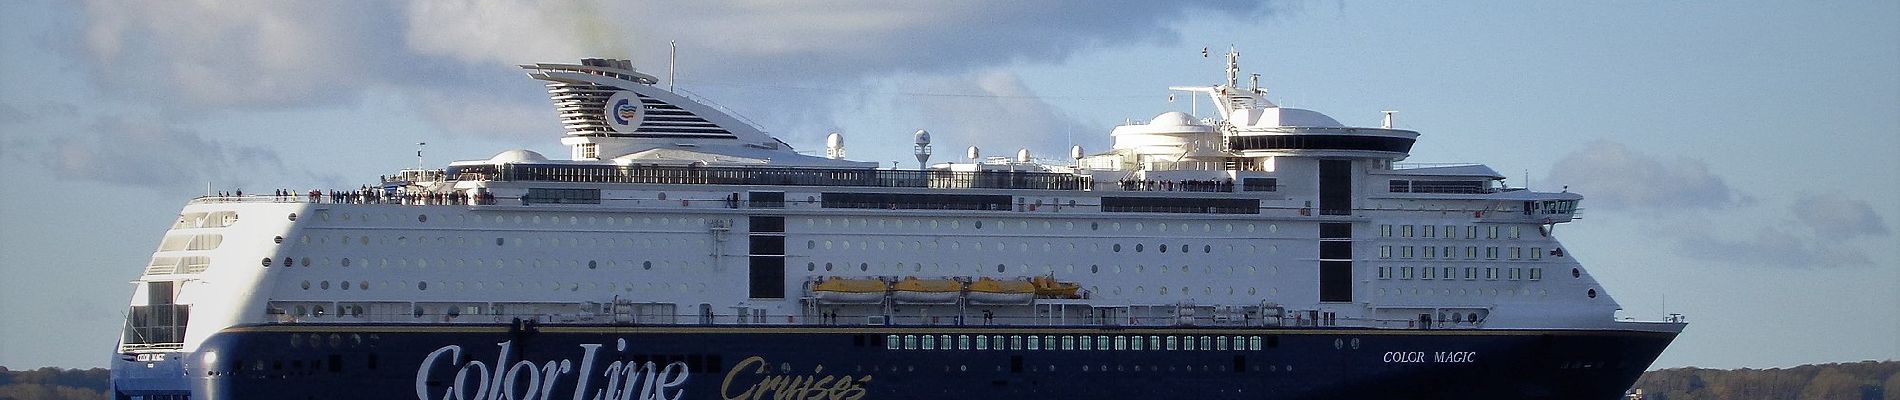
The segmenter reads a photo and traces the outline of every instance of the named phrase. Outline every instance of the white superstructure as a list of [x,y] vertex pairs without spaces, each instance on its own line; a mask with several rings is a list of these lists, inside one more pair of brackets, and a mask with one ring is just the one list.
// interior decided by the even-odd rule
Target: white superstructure
[[[1179,88],[1211,96],[1219,115],[1205,120],[1174,111],[1111,131],[1108,150],[1056,164],[1021,157],[946,162],[921,170],[878,170],[875,163],[802,155],[739,118],[654,85],[658,81],[618,60],[524,65],[532,78],[546,81],[565,127],[569,161],[518,149],[436,170],[405,170],[374,188],[284,196],[213,196],[187,204],[138,282],[121,352],[148,354],[189,349],[228,326],[290,322],[496,323],[528,318],[548,323],[651,324],[914,324],[1346,326],[1404,329],[1652,329],[1612,320],[1618,305],[1551,235],[1552,226],[1573,220],[1580,195],[1505,187],[1500,173],[1481,165],[1402,166],[1417,132],[1389,128],[1348,127],[1318,112],[1276,106],[1257,88],[1237,88],[1232,54],[1226,85]],[[929,133],[917,132],[920,164],[929,156]],[[832,154],[842,154],[843,137],[834,137]],[[1652,324],[1656,330],[1680,330],[1680,324]]]

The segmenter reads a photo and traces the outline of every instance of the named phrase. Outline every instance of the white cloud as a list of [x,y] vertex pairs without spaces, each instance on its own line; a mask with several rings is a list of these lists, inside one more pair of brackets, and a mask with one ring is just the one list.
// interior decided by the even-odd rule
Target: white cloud
[[1869,265],[1873,262],[1866,254],[1851,246],[1818,242],[1809,237],[1770,227],[1761,227],[1751,236],[1743,238],[1726,238],[1715,232],[1679,237],[1676,249],[1678,255],[1738,265],[1811,269]]
[[1813,229],[1815,234],[1823,238],[1836,239],[1848,239],[1865,236],[1888,236],[1890,232],[1888,226],[1866,201],[1849,199],[1832,194],[1806,196],[1796,202],[1790,209],[1796,219],[1806,226]]
[[160,188],[176,188],[186,184],[218,178],[229,181],[232,175],[257,173],[257,169],[282,169],[282,162],[273,150],[258,147],[234,146],[203,138],[195,132],[145,119],[104,118],[85,128],[87,135],[69,135],[50,140],[48,150],[37,154],[40,162],[59,178],[90,180],[133,186]]
[[1059,159],[1067,156],[1068,133],[1093,133],[1101,130],[1082,124],[1036,96],[1016,75],[999,70],[966,75],[930,79],[915,84],[920,93],[898,96],[915,107],[911,110],[915,115],[908,119],[931,131],[941,151],[953,151],[937,158],[941,160],[955,160],[963,158],[963,149],[969,145],[979,146],[987,156],[1013,156],[1019,148],[1028,148],[1034,157]]
[[1726,207],[1745,203],[1746,199],[1733,192],[1723,178],[1713,174],[1702,160],[1681,157],[1668,162],[1635,150],[1623,144],[1604,140],[1596,140],[1585,145],[1556,162],[1546,181],[1569,186],[1571,191],[1585,194],[1587,206],[1609,209],[1706,209]]
[[362,85],[377,80],[379,58],[389,56],[390,10],[368,3],[244,2],[120,2],[99,1],[87,3],[83,51],[90,60],[80,64],[88,67],[102,92],[154,104],[170,111],[233,108],[273,108],[336,103],[354,96]]

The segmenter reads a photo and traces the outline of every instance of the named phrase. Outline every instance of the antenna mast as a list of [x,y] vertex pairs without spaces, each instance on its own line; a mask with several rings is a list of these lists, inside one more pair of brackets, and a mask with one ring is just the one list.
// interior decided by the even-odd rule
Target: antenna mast
[[670,50],[669,53],[669,92],[674,92],[676,83],[676,69],[677,47],[676,41],[669,41]]

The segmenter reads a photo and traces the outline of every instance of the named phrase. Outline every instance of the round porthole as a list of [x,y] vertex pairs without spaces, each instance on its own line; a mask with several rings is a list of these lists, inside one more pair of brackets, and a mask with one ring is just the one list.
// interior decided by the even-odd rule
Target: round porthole
[[417,218],[418,222],[421,223],[425,223],[427,222],[427,218],[426,214],[419,214]]
[[1090,270],[1091,273],[1099,273],[1099,265],[1091,265]]
[[982,229],[982,221],[978,220],[973,223],[975,229]]
[[1166,253],[1168,250],[1168,245],[1163,244],[1159,246],[1159,251],[1162,253]]
[[1123,247],[1119,244],[1114,244],[1112,248],[1114,252],[1121,252],[1122,248]]
[[304,290],[309,290],[311,286],[310,282],[308,281],[303,281],[301,284],[301,288]]
[[329,281],[322,281],[320,284],[320,288],[323,290],[329,290],[331,285]]
[[998,264],[997,267],[997,272],[1000,273],[1005,272],[1006,266],[1003,264]]
[[298,217],[296,213],[291,213],[289,214],[288,215],[288,220],[291,221],[296,221]]
[[868,271],[868,263],[861,263],[860,268],[861,271]]
[[267,257],[263,258],[261,262],[262,266],[266,267],[270,267],[272,264],[272,259]]
[[275,244],[281,244],[284,242],[285,238],[282,236],[277,236],[273,239]]
[[588,268],[591,269],[597,269],[598,263],[594,260],[590,260],[588,264]]
[[1586,292],[1588,297],[1593,299],[1597,297],[1597,291],[1594,289],[1590,289]]
[[296,261],[294,258],[286,257],[285,261],[284,262],[284,266],[288,267],[292,267],[296,265]]
[[1143,252],[1144,246],[1143,244],[1137,244],[1135,247],[1135,252]]
[[1571,272],[1572,272],[1573,279],[1574,278],[1580,278],[1580,269],[1578,268],[1573,268]]
[[643,269],[647,270],[651,270],[652,268],[652,262],[650,261],[647,261],[643,262]]
[[426,281],[419,281],[417,286],[419,291],[420,290],[427,290],[427,285]]
[[808,272],[817,270],[816,269],[816,267],[815,262],[808,262]]
[[824,268],[828,271],[832,271],[834,267],[833,263],[827,263]]

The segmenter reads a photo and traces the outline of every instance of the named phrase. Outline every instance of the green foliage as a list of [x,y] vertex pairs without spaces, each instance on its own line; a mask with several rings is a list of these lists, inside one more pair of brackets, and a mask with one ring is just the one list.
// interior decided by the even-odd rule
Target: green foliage
[[51,367],[22,371],[13,371],[0,366],[0,399],[15,400],[85,400],[108,399],[110,371],[99,367],[85,370],[64,370]]
[[1855,363],[1838,363],[1807,365],[1790,368],[1722,370],[1691,368],[1666,369],[1646,372],[1636,383],[1634,387],[1643,389],[1649,400],[1755,399],[1776,400],[1840,399],[1845,400],[1881,399],[1900,400],[1900,362],[1890,361],[1881,362],[1864,361]]

